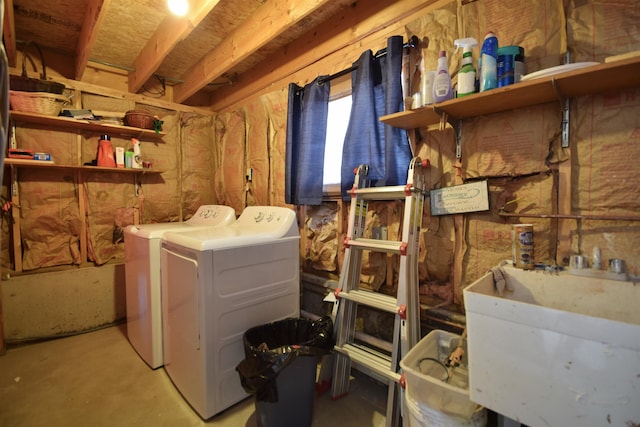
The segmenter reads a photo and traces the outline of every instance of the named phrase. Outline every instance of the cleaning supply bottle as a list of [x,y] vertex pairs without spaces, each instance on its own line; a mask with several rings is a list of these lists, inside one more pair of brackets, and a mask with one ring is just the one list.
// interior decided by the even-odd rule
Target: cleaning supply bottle
[[433,84],[433,101],[437,103],[451,99],[453,95],[452,89],[451,78],[448,69],[446,54],[447,51],[441,50],[439,55],[437,71]]
[[479,88],[480,92],[492,89],[497,88],[497,61],[498,39],[492,31],[489,31],[485,36],[481,50],[479,61]]
[[136,138],[132,138],[133,154],[132,164],[132,168],[137,169],[142,169],[142,160],[141,156],[140,143],[138,139]]
[[458,39],[453,42],[456,47],[456,52],[459,47],[463,47],[462,65],[458,75],[457,98],[462,97],[476,92],[476,70],[473,64],[472,49],[478,45],[476,38],[466,38],[464,39]]
[[427,70],[424,55],[420,64],[421,79],[420,88],[421,90],[422,106],[434,103],[433,102],[433,84],[436,73],[434,70]]
[[113,152],[110,135],[105,134],[100,137],[98,148],[97,159],[96,165],[102,167],[116,167],[116,164]]

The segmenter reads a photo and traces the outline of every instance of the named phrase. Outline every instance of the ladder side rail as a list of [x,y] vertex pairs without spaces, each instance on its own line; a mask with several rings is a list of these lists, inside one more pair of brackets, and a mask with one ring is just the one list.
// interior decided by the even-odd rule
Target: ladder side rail
[[[335,361],[332,382],[332,397],[336,398],[347,393],[349,388],[351,365],[369,375],[388,383],[387,410],[387,426],[400,426],[402,390],[400,382],[401,370],[399,362],[420,339],[419,267],[420,237],[425,196],[427,192],[426,170],[430,163],[415,156],[411,161],[405,186],[371,188],[368,179],[368,168],[364,165],[359,166],[351,194],[352,200],[347,237],[345,241],[345,254],[338,295],[336,325],[338,329],[335,350]],[[396,298],[388,295],[384,299],[367,290],[360,291],[360,285],[363,251],[398,253],[399,266]],[[404,206],[399,241],[378,240],[365,238],[365,226],[369,200],[404,200]],[[394,313],[394,330],[389,355],[377,352],[371,343],[356,341],[356,323],[357,311],[360,306],[373,308]]]
[[397,291],[397,301],[398,307],[405,307],[405,317],[396,322],[400,327],[399,331],[395,331],[400,337],[398,347],[394,347],[400,349],[400,359],[406,354],[412,346],[414,322],[412,317],[415,313],[410,310],[413,304],[411,297],[414,294],[411,288],[415,285],[412,281],[410,263],[416,260],[412,255],[415,251],[415,246],[412,239],[414,235],[412,231],[415,227],[416,203],[416,193],[409,190],[409,184],[407,184],[407,192],[404,204],[404,221],[402,233],[402,241],[407,243],[406,249],[406,253],[400,256],[400,262]]
[[[354,184],[351,191],[351,202],[348,221],[347,236],[345,240],[345,256],[337,293],[337,302],[334,306],[336,332],[335,337],[335,347],[338,349],[354,339],[357,311],[357,305],[339,297],[339,292],[348,291],[354,287],[359,288],[362,251],[355,247],[350,247],[349,241],[364,235],[368,202],[357,197],[357,189],[367,187],[370,183],[368,176],[368,165],[362,164],[356,170]],[[351,367],[351,360],[348,356],[335,351],[333,365],[333,372],[331,384],[331,395],[334,400],[348,393]]]
[[404,264],[403,276],[406,280],[406,301],[407,318],[410,322],[405,331],[406,335],[401,352],[403,357],[421,338],[420,329],[419,276],[418,271],[420,243],[420,234],[426,189],[426,177],[429,161],[414,157],[411,162],[407,179],[407,186],[411,185],[412,193],[407,192],[405,203],[405,219],[409,218],[409,222],[403,229],[403,239],[407,244],[407,255],[403,265],[401,262],[401,270]]
[[425,196],[423,192],[418,195],[418,200],[416,208],[416,226],[413,238],[414,242],[413,246],[414,250],[412,251],[410,263],[411,268],[410,275],[410,281],[416,285],[411,287],[412,294],[412,305],[407,309],[412,313],[416,313],[411,315],[417,320],[412,331],[412,347],[420,341],[421,337],[420,312],[420,296],[419,267],[420,241],[422,226],[422,220]]
[[406,331],[407,335],[405,343],[406,347],[402,351],[403,356],[420,340],[419,287],[418,266],[419,260],[419,234],[422,217],[422,202],[423,198],[422,193],[418,192],[413,194],[414,201],[412,203],[411,224],[408,228],[409,234],[407,238],[406,274],[407,286],[406,290],[408,302],[406,303],[407,317],[411,321]]

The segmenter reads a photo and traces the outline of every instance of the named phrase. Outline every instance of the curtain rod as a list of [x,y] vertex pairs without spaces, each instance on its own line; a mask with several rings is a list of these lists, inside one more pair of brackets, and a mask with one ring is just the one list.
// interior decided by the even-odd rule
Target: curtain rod
[[[349,68],[343,70],[336,73],[323,78],[318,79],[318,84],[321,85],[327,82],[350,73],[358,69],[358,65],[354,65]],[[414,34],[407,43],[403,44],[403,48],[413,48],[419,45],[419,38]],[[387,54],[387,50],[388,49],[384,48],[376,52],[374,56],[377,58],[385,56]]]

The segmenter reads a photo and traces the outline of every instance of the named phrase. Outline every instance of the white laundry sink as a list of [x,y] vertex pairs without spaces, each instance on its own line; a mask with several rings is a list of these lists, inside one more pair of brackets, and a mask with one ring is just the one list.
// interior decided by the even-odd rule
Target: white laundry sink
[[640,285],[629,281],[620,281],[572,275],[566,272],[554,273],[516,269],[509,263],[500,268],[506,280],[506,288],[500,293],[494,282],[494,275],[491,271],[463,290],[467,320],[470,396],[472,401],[529,426],[622,426],[640,425]]

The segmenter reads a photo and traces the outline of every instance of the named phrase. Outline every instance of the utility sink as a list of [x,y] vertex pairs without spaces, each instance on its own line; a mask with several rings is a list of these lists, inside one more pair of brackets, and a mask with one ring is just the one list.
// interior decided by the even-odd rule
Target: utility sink
[[[494,268],[464,290],[468,340],[469,391],[471,400],[492,410],[531,427],[542,426],[640,426],[640,283],[572,275],[568,273],[518,269],[506,262]],[[495,281],[503,276],[506,282]]]

